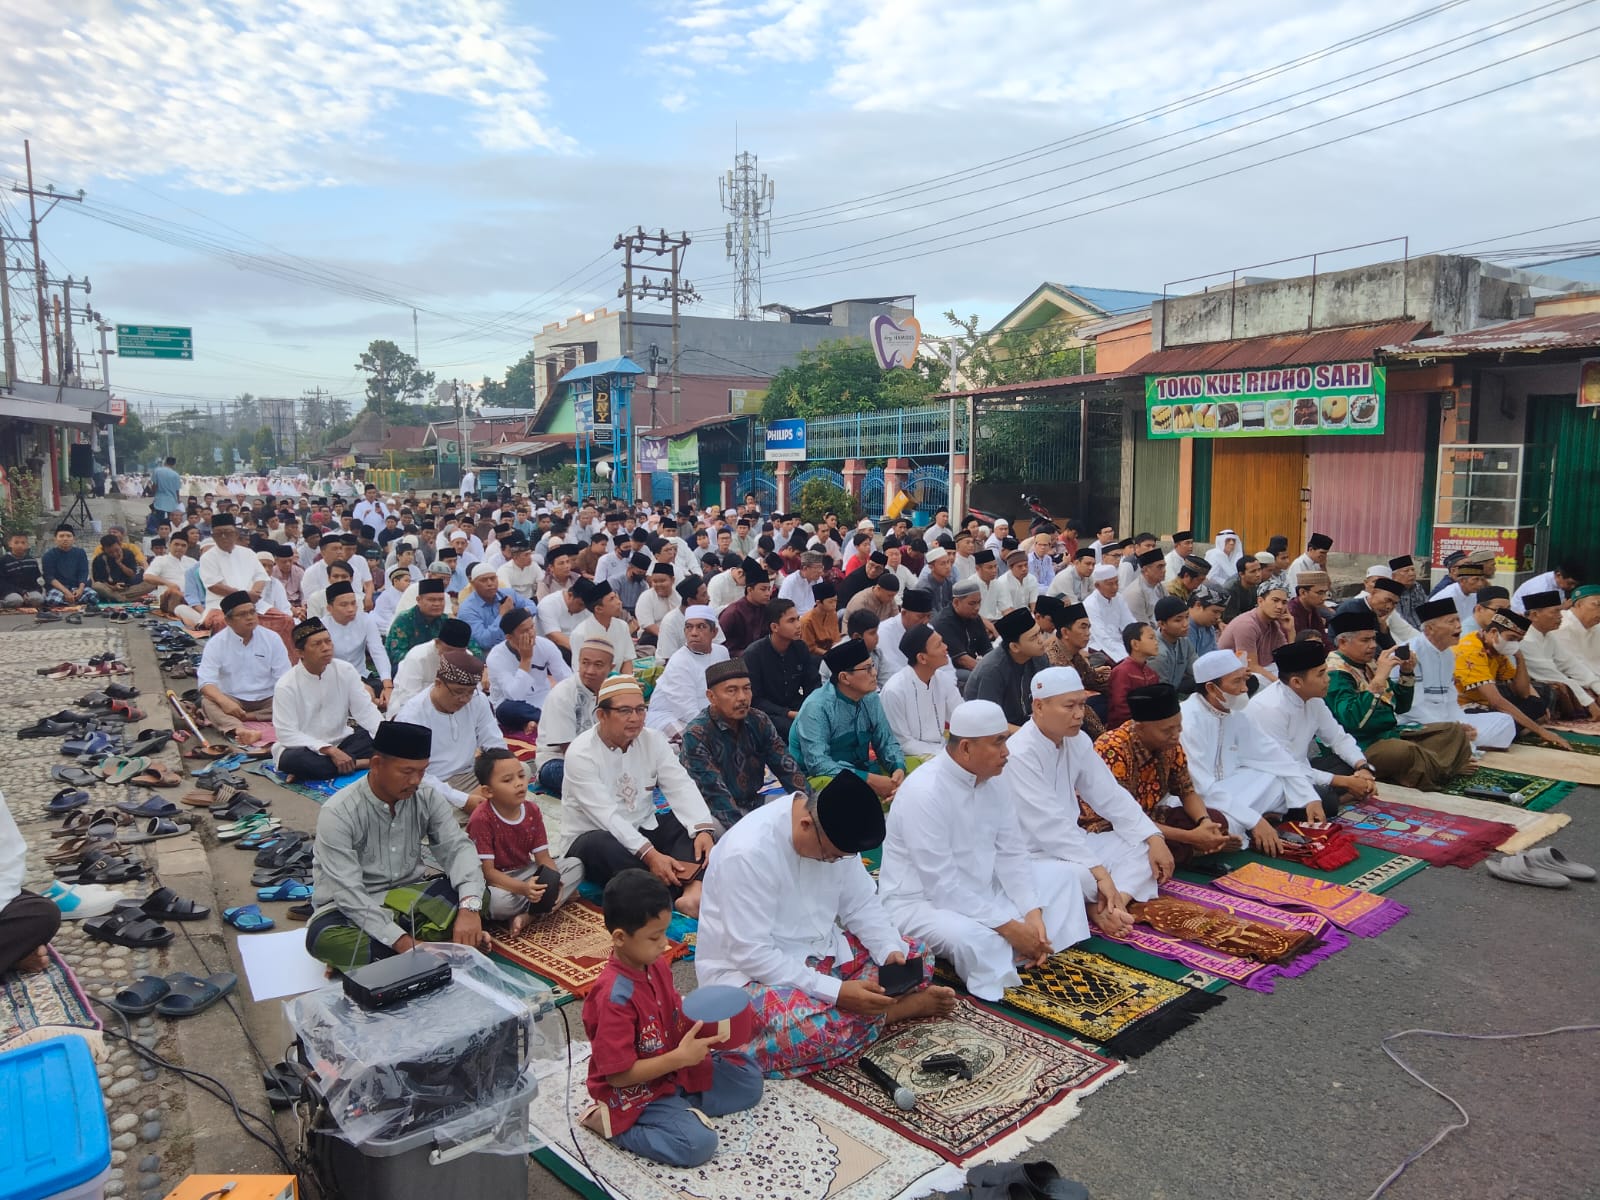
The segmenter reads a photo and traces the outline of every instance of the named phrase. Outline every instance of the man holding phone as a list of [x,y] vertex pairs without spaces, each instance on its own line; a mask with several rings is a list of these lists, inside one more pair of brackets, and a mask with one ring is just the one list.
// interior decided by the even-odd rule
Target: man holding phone
[[1455,681],[1458,644],[1460,640],[1461,620],[1453,602],[1443,599],[1426,601],[1418,606],[1418,615],[1422,622],[1422,634],[1407,645],[1395,647],[1394,654],[1403,663],[1415,658],[1416,688],[1411,705],[1404,713],[1404,719],[1422,723],[1451,721],[1466,728],[1477,750],[1502,749],[1510,746],[1517,733],[1516,721],[1504,713],[1489,711],[1468,713],[1460,702]]

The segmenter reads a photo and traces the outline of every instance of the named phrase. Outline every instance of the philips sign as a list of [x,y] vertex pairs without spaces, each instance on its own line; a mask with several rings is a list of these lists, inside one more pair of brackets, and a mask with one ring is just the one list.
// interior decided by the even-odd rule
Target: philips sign
[[774,422],[767,427],[764,461],[806,461],[806,422],[802,419],[785,419]]

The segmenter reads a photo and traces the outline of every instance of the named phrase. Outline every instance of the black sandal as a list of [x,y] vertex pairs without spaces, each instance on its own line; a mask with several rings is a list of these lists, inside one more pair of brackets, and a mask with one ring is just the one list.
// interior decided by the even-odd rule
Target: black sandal
[[161,886],[137,905],[147,915],[158,920],[192,921],[205,919],[210,915],[211,910],[179,895],[171,887]]
[[133,948],[157,948],[169,944],[174,938],[173,932],[150,918],[139,909],[118,909],[109,914],[83,921],[84,933],[97,940]]

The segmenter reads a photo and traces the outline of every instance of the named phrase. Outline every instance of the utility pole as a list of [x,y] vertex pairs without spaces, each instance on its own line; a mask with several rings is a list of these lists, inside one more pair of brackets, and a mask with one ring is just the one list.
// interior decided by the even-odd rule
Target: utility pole
[[761,258],[770,255],[770,218],[776,185],[764,174],[758,174],[756,156],[747,152],[736,153],[735,166],[719,179],[719,195],[722,208],[732,216],[725,228],[726,257],[735,263],[738,320],[755,320],[761,304]]
[[[625,284],[618,294],[627,300],[626,320],[628,325],[625,346],[630,358],[632,353],[632,303],[635,298],[651,298],[669,300],[671,304],[672,327],[671,378],[672,420],[675,425],[681,418],[681,392],[679,370],[681,331],[680,326],[681,304],[697,302],[700,298],[690,282],[682,277],[683,257],[692,240],[686,232],[670,236],[664,229],[650,235],[637,226],[633,233],[619,235],[613,247],[624,250]],[[665,257],[669,260],[664,275],[654,283],[648,274],[642,275],[639,284],[633,284],[633,269],[637,265],[636,256],[647,253],[658,259]]]
[[[57,193],[52,185],[41,191],[35,188],[31,160],[31,143],[25,139],[26,187],[13,185],[12,192],[27,195],[29,205],[30,241],[33,253],[36,297],[40,340],[41,382],[47,385],[51,383],[45,271],[40,253],[39,224],[60,201],[82,202],[85,193],[80,189],[76,196]],[[51,203],[42,216],[37,211],[37,199],[42,196],[50,199]]]
[[[109,377],[109,359],[115,352],[108,347],[107,336],[113,329],[98,312],[91,315],[100,339],[100,353],[102,365],[102,381],[106,389],[108,401],[111,397]],[[106,426],[109,472],[114,477],[117,473],[117,465],[114,430],[115,422]]]
[[16,380],[16,362],[15,345],[12,334],[12,321],[9,278],[10,268],[4,241],[0,241],[0,364],[3,368],[5,381],[8,385]]

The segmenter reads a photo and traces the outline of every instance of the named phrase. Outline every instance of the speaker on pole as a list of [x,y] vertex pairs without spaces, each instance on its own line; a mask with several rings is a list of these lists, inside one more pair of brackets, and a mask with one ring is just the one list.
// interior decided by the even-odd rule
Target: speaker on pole
[[76,479],[91,479],[94,473],[93,446],[87,443],[72,443],[69,447],[69,477]]

